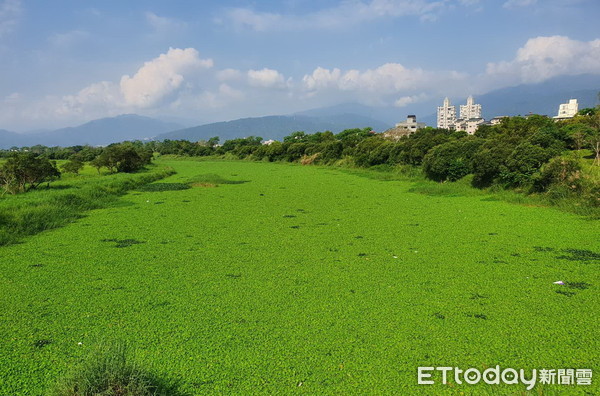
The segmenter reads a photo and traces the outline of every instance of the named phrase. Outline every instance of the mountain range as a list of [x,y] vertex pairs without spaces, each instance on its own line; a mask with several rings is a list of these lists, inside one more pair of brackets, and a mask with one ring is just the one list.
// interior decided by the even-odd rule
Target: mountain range
[[[28,134],[21,134],[0,129],[0,148],[20,147],[40,144],[49,146],[102,145],[128,140],[162,139],[184,139],[195,141],[218,136],[222,142],[229,139],[252,136],[279,140],[295,131],[303,131],[310,133],[329,130],[336,133],[345,129],[370,127],[380,133],[412,114],[418,115],[418,120],[432,126],[436,125],[436,108],[441,104],[443,97],[403,107],[375,107],[352,103],[314,109],[293,114],[248,118],[184,128],[179,124],[132,114],[94,120],[79,126]],[[552,116],[556,114],[560,103],[564,103],[573,98],[578,99],[580,109],[598,105],[600,86],[600,75],[581,75],[577,76],[564,76],[536,84],[521,85],[497,90],[475,97],[475,101],[482,105],[484,119],[504,115],[513,116],[534,113]],[[453,104],[458,105],[466,102],[466,98],[451,98]]]
[[40,145],[53,146],[94,145],[107,145],[111,143],[139,139],[148,139],[163,133],[182,128],[180,124],[158,120],[153,118],[131,114],[124,114],[119,116],[94,120],[78,126],[36,133],[20,134],[0,129],[0,148],[4,148]]
[[178,130],[156,136],[156,139],[183,139],[193,141],[204,140],[217,135],[222,142],[230,139],[251,136],[259,136],[266,140],[271,139],[279,140],[295,131],[303,131],[310,133],[329,130],[334,133],[338,133],[346,129],[370,127],[377,131],[383,131],[390,128],[389,124],[361,115],[347,113],[318,116],[312,116],[308,113],[283,116],[270,116],[251,118],[246,118],[225,122],[214,123]]

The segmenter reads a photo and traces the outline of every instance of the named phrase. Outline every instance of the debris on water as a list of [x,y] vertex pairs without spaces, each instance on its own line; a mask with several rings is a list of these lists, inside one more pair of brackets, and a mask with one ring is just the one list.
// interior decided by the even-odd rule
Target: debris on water
[[553,282],[553,284],[562,285],[566,284],[561,280]]

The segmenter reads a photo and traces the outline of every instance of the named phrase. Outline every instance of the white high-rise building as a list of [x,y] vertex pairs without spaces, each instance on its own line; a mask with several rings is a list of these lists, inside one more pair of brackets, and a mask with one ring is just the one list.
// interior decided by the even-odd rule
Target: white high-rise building
[[566,119],[574,117],[577,114],[578,110],[578,104],[577,99],[570,99],[568,103],[562,104],[560,104],[559,108],[558,115],[553,118],[555,119]]
[[482,109],[480,104],[475,104],[472,96],[469,96],[467,100],[467,105],[460,105],[460,118],[464,120],[475,119],[482,118]]
[[437,109],[437,127],[439,128],[452,129],[456,121],[456,107],[451,105],[450,101],[448,97],[446,97],[443,103],[443,106],[439,106]]

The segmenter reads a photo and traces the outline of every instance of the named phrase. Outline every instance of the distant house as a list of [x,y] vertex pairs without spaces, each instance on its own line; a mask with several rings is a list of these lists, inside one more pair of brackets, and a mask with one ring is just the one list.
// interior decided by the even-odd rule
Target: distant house
[[475,133],[480,125],[484,124],[485,120],[480,117],[476,118],[462,119],[457,119],[454,125],[454,130],[459,131],[464,131],[471,135]]
[[557,116],[553,117],[556,120],[563,120],[573,118],[577,114],[578,110],[578,103],[577,99],[570,99],[568,103],[560,104]]
[[507,116],[496,116],[490,120],[490,125],[497,125],[501,123],[503,119],[505,119],[509,117]]
[[420,129],[426,127],[426,123],[417,122],[416,115],[408,115],[406,121],[404,122],[397,123],[394,128],[389,129],[383,133],[383,137],[395,140],[401,139],[401,137],[410,135],[416,132]]
[[264,145],[270,145],[276,141],[272,139],[264,141],[261,143]]

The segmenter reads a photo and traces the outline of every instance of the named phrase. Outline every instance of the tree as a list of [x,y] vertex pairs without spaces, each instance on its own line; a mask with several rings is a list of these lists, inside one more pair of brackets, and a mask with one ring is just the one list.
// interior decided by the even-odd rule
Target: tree
[[297,131],[295,132],[294,132],[290,135],[284,137],[283,142],[286,143],[305,142],[307,141],[307,137],[308,135],[303,131]]
[[69,161],[62,165],[61,168],[64,172],[69,173],[78,174],[81,169],[83,168],[84,164],[84,163],[79,155],[75,154],[70,157]]
[[541,166],[547,162],[552,156],[551,152],[528,142],[524,142],[516,147],[506,160],[505,165],[502,170],[500,177],[507,185],[512,187],[525,185],[530,183],[533,179],[534,174],[540,170]]
[[423,170],[428,178],[437,181],[454,181],[458,180],[472,172],[473,168],[472,163],[472,159],[474,154],[482,143],[482,140],[475,138],[464,139],[452,141],[434,147],[424,158],[423,163]]
[[213,147],[217,146],[219,144],[220,138],[217,136],[209,138],[207,142],[208,146],[212,148]]
[[576,191],[580,190],[582,182],[581,175],[581,166],[577,160],[570,158],[557,157],[550,160],[542,169],[539,176],[535,179],[533,187],[535,191],[542,192],[547,191],[552,185],[561,186],[571,191]]
[[99,173],[102,167],[106,167],[111,173],[120,172],[125,172],[127,173],[134,172],[142,168],[147,164],[151,162],[152,154],[150,150],[143,147],[137,147],[131,143],[122,143],[108,146],[91,162],[92,166],[96,167]]
[[26,192],[37,187],[44,182],[49,182],[60,177],[60,172],[57,167],[55,162],[43,157],[36,156],[34,153],[27,152],[25,153],[13,153],[2,166],[0,169],[0,183],[6,192],[14,194]]

